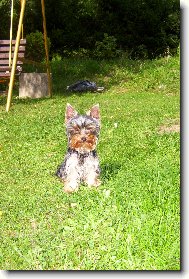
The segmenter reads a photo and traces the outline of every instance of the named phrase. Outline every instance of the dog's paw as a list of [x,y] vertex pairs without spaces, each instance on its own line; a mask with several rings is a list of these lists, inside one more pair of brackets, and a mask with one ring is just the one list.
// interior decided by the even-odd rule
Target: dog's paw
[[71,193],[79,191],[78,190],[78,188],[74,189],[72,187],[68,186],[64,186],[64,189],[63,189],[65,193]]
[[71,183],[67,181],[64,181],[64,189],[63,189],[65,193],[70,193],[77,192],[79,188],[79,184],[77,183]]
[[96,179],[92,181],[88,180],[87,183],[87,185],[90,187],[96,187],[96,188],[100,186],[101,184],[101,183],[100,179]]

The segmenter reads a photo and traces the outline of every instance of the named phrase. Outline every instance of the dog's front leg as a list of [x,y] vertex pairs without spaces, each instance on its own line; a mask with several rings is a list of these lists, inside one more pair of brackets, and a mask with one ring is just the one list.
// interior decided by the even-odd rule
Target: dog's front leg
[[87,185],[91,187],[96,187],[100,186],[101,182],[99,178],[100,174],[100,169],[98,157],[96,157],[90,156],[86,158],[84,166],[84,180]]
[[71,193],[76,191],[79,189],[79,185],[81,178],[81,172],[80,167],[78,163],[78,159],[76,154],[68,154],[65,159],[65,160],[60,168],[57,173],[64,183],[64,192]]

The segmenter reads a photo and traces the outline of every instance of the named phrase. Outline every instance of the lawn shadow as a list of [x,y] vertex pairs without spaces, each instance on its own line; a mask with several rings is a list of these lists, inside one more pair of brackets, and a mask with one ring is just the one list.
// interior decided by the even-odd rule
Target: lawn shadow
[[[48,96],[40,98],[28,98],[30,97],[24,98],[19,98],[19,96],[18,91],[14,91],[12,97],[12,103],[15,104],[31,105],[31,104],[35,105],[35,104],[47,102],[54,97],[53,95],[51,99],[49,96]],[[0,106],[5,107],[7,102],[7,99],[8,95],[6,94],[1,94],[0,97]]]
[[[102,60],[97,60],[90,58],[76,59],[70,58],[66,58],[59,61],[51,61],[52,76],[53,84],[53,91],[56,92],[56,95],[65,95],[70,96],[68,95],[76,94],[76,92],[70,92],[66,91],[66,87],[80,80],[88,80],[96,82],[97,86],[101,87],[105,87],[105,90],[109,90],[113,86],[119,84],[122,79],[117,73],[118,69],[122,72],[126,71],[128,73],[133,72],[138,72],[139,67],[137,61],[133,62],[127,59],[120,58],[116,59]],[[124,82],[128,82],[130,79],[127,74],[124,78]],[[83,92],[82,95],[87,92]],[[135,65],[135,67],[132,66]]]
[[115,177],[118,173],[121,167],[121,164],[119,164],[116,162],[107,162],[109,163],[102,164],[100,165],[101,169],[101,179],[103,183],[107,182],[108,181],[112,178],[116,178]]
[[110,59],[103,59],[101,60],[89,58],[64,58],[60,60],[55,61],[51,61],[51,65],[53,85],[53,91],[56,92],[56,95],[68,95],[75,94],[75,92],[66,92],[66,87],[80,80],[88,80],[96,82],[97,86],[105,88],[105,91],[110,89],[114,86],[121,85],[119,83],[126,84],[136,76],[134,75],[140,74],[151,69],[153,70],[156,64],[148,63],[149,60],[132,60],[124,55],[118,58]]

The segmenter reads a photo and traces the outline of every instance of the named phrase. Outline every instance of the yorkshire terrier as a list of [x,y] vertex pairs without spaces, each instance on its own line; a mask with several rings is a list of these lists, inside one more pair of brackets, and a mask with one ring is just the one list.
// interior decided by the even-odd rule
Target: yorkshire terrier
[[100,170],[99,161],[96,150],[96,146],[98,141],[100,129],[100,119],[99,104],[95,105],[84,115],[79,115],[75,109],[68,103],[66,107],[65,118],[66,130],[68,141],[68,150],[63,162],[55,174],[63,181],[64,185],[64,191],[68,193],[74,192],[78,190],[81,182],[85,183],[89,186],[98,187],[101,183],[99,178],[100,174]]

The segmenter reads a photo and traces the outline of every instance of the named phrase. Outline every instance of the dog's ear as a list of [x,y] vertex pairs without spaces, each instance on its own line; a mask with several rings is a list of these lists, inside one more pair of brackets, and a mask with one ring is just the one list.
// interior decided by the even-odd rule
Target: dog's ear
[[68,121],[72,118],[78,115],[77,111],[76,111],[68,102],[66,106],[65,119],[65,120],[66,125]]
[[99,120],[100,119],[100,115],[99,104],[97,104],[93,106],[87,113],[87,115],[91,116],[91,117],[96,119]]

